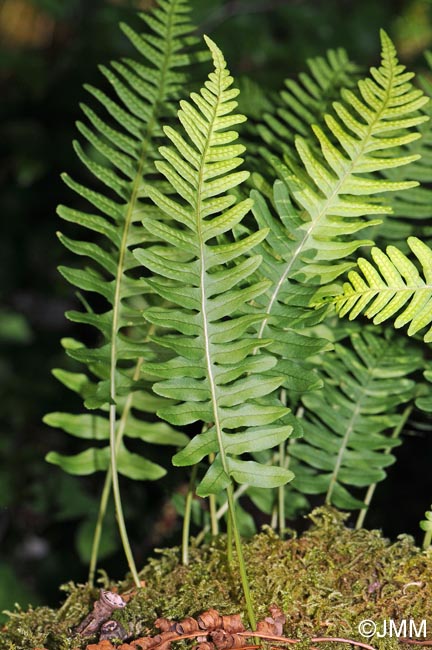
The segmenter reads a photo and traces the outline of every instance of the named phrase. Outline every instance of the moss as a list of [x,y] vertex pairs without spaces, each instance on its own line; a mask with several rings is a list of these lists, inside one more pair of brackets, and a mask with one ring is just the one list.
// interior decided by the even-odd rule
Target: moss
[[[269,528],[247,541],[244,549],[255,609],[258,618],[266,617],[268,605],[275,601],[287,615],[286,632],[288,636],[305,639],[315,636],[342,636],[362,640],[357,630],[358,623],[367,617],[379,623],[384,620],[410,618],[419,621],[426,619],[432,631],[432,555],[420,551],[409,537],[403,535],[392,545],[378,531],[354,530],[345,527],[343,515],[329,509],[319,509],[311,515],[313,527],[299,538],[280,540]],[[125,609],[117,611],[114,616],[135,636],[154,633],[153,621],[160,616],[178,619],[196,614],[212,606],[224,614],[240,611],[245,615],[237,564],[227,567],[225,540],[222,536],[211,544],[191,550],[189,567],[181,566],[179,548],[158,551],[158,557],[150,560],[140,574],[147,586],[132,598]],[[41,608],[12,614],[3,636],[7,648],[22,650],[39,647],[57,650],[85,647],[86,643],[69,638],[70,631],[89,611],[96,594],[85,587],[68,585],[69,595],[64,605],[57,611]],[[386,637],[374,640],[374,646],[380,650],[394,650],[398,639]],[[132,587],[127,581],[117,586],[121,592]]]

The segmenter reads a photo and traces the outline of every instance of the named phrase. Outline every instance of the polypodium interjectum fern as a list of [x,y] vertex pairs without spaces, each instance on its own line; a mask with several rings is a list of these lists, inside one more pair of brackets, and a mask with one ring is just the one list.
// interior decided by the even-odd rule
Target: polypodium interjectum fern
[[[394,190],[407,189],[418,183],[386,181],[371,174],[417,160],[417,155],[401,156],[398,150],[403,144],[416,140],[420,134],[406,131],[410,128],[421,123],[428,118],[417,113],[428,100],[408,82],[411,77],[397,61],[394,48],[386,34],[382,33],[382,67],[378,70],[372,67],[370,78],[359,82],[360,97],[350,90],[342,90],[342,101],[334,103],[335,116],[326,115],[327,133],[320,127],[313,127],[321,153],[311,148],[307,140],[298,135],[296,144],[299,160],[291,170],[273,157],[275,170],[287,189],[283,190],[283,185],[276,184],[268,202],[256,192],[253,196],[255,215],[261,226],[270,227],[271,233],[265,245],[268,253],[265,257],[265,275],[273,280],[264,297],[260,297],[260,304],[266,316],[258,328],[258,338],[268,335],[277,341],[279,337],[289,338],[287,331],[294,323],[300,312],[289,311],[290,303],[307,307],[313,291],[310,285],[329,282],[353,265],[350,257],[361,245],[374,243],[351,236],[375,221],[367,221],[365,217],[387,210],[383,207],[356,197]],[[307,345],[307,340],[299,334],[292,333],[297,340]],[[387,155],[392,148],[398,151],[397,157]],[[305,315],[311,323],[310,313]]]
[[289,264],[289,276],[298,280],[320,284],[328,283],[353,265],[348,259],[359,247],[374,242],[357,239],[356,233],[376,222],[365,217],[382,214],[391,210],[366,197],[390,191],[401,191],[419,185],[416,181],[387,181],[378,176],[381,171],[410,163],[417,159],[417,155],[401,155],[400,147],[419,138],[420,134],[408,130],[428,120],[418,112],[428,101],[420,89],[415,89],[409,81],[413,75],[398,63],[394,47],[387,35],[381,32],[382,63],[379,69],[371,68],[369,77],[358,82],[358,93],[348,89],[341,90],[341,100],[333,103],[333,113],[325,115],[325,126],[312,126],[319,147],[312,147],[307,139],[296,136],[297,162],[293,155],[288,162],[291,173],[276,159],[275,172],[284,176],[302,221],[296,234],[299,243]]
[[364,507],[363,502],[349,492],[353,488],[366,488],[386,477],[385,468],[392,464],[395,459],[390,450],[401,442],[398,438],[391,435],[403,417],[400,406],[412,401],[415,394],[415,382],[409,376],[422,366],[422,354],[406,340],[388,336],[381,336],[368,328],[350,337],[351,349],[347,345],[335,344],[335,350],[326,355],[322,363],[324,389],[303,395],[304,412],[302,422],[304,434],[302,439],[293,441],[289,448],[289,454],[298,462],[292,463],[297,477],[291,486],[304,494],[325,494],[326,503],[345,509],[355,509]]
[[[292,427],[279,421],[289,412],[282,404],[265,403],[265,397],[281,385],[283,378],[264,374],[277,362],[270,354],[253,354],[255,348],[268,345],[268,339],[257,342],[250,328],[262,318],[261,313],[247,313],[247,304],[266,290],[269,281],[251,282],[250,278],[261,262],[260,256],[252,254],[252,250],[268,233],[262,230],[236,241],[220,244],[216,240],[222,234],[228,235],[250,210],[252,202],[248,198],[238,203],[228,191],[246,179],[248,171],[233,172],[242,162],[243,145],[233,143],[238,133],[227,129],[242,121],[244,117],[233,113],[237,91],[230,88],[232,81],[220,50],[207,38],[214,59],[215,69],[199,94],[191,94],[191,102],[182,101],[179,117],[186,136],[168,127],[164,130],[173,146],[159,149],[164,161],[155,164],[179,195],[176,200],[151,187],[147,192],[163,213],[159,219],[149,217],[142,222],[148,231],[165,239],[167,248],[152,245],[134,252],[137,259],[155,274],[146,281],[159,295],[174,306],[148,308],[144,317],[157,326],[172,329],[178,333],[152,337],[153,341],[173,351],[172,359],[162,363],[147,363],[143,371],[162,378],[153,387],[155,392],[179,403],[159,409],[159,415],[173,424],[184,425],[200,420],[212,424],[206,432],[197,435],[174,459],[174,464],[194,464],[213,451],[218,454],[197,489],[202,496],[219,492],[228,486],[232,478],[239,482],[273,486],[291,479],[291,473],[236,458],[241,454],[276,445],[290,434]],[[166,223],[166,216],[176,222],[176,228]]]
[[[289,410],[271,395],[283,383],[283,377],[265,374],[277,361],[271,354],[253,354],[257,349],[268,345],[269,341],[254,339],[252,326],[262,319],[262,314],[252,309],[249,303],[266,290],[270,282],[250,280],[262,261],[261,257],[253,253],[253,247],[265,238],[267,230],[258,230],[237,240],[232,238],[232,230],[251,209],[251,199],[239,201],[229,192],[248,177],[248,172],[235,170],[242,162],[243,145],[233,143],[239,137],[232,127],[245,119],[234,112],[238,90],[231,88],[233,82],[221,52],[208,37],[207,43],[213,55],[214,69],[201,91],[191,95],[191,101],[181,101],[178,116],[184,131],[164,128],[172,146],[160,147],[160,153],[164,160],[155,164],[175,191],[175,199],[150,186],[147,193],[162,213],[159,218],[149,217],[143,221],[145,229],[165,240],[165,246],[151,245],[134,252],[136,258],[155,275],[146,280],[156,293],[171,304],[166,307],[150,307],[144,317],[156,326],[176,332],[151,337],[153,341],[173,352],[172,358],[165,362],[147,363],[142,371],[160,378],[153,386],[154,392],[178,402],[158,410],[158,414],[171,424],[185,425],[200,421],[208,424],[207,430],[194,436],[188,445],[172,458],[175,465],[195,465],[206,456],[214,454],[214,459],[198,486],[197,493],[202,496],[227,492],[231,519],[238,555],[242,553],[234,510],[232,481],[273,488],[292,479],[290,470],[241,458],[245,454],[275,446],[290,435],[293,426],[283,420]],[[250,619],[254,619],[246,576],[241,575]]]
[[74,144],[77,154],[90,173],[107,188],[108,194],[88,188],[65,175],[64,180],[70,187],[98,210],[98,214],[88,213],[60,206],[58,212],[62,218],[98,234],[99,243],[73,240],[61,234],[60,241],[75,254],[89,258],[91,265],[83,269],[61,267],[60,272],[73,285],[84,291],[99,294],[108,307],[102,313],[95,313],[90,306],[84,311],[73,311],[66,314],[70,320],[96,327],[102,339],[102,346],[91,349],[77,342],[67,342],[66,350],[72,358],[89,366],[90,377],[58,370],[55,375],[68,386],[80,393],[88,408],[101,410],[99,414],[73,415],[58,413],[47,415],[44,421],[83,439],[104,440],[109,446],[91,448],[71,458],[52,452],[46,458],[73,474],[87,474],[99,470],[107,471],[90,572],[91,577],[94,572],[101,526],[112,484],[121,537],[135,582],[139,583],[126,532],[119,490],[118,472],[133,479],[158,479],[166,472],[164,468],[127,449],[124,443],[125,435],[152,443],[181,446],[188,438],[164,423],[143,421],[142,412],[154,412],[160,403],[139,376],[150,329],[143,323],[141,312],[148,305],[152,291],[146,281],[136,276],[137,262],[131,251],[136,245],[152,238],[141,226],[142,217],[153,207],[145,198],[145,183],[149,175],[154,176],[154,160],[157,155],[157,143],[163,134],[162,125],[173,112],[173,101],[178,99],[185,77],[184,70],[196,55],[185,48],[196,43],[188,17],[188,6],[185,0],[160,0],[152,14],[141,14],[151,33],[139,34],[124,25],[123,30],[142,57],[142,62],[129,59],[113,63],[111,68],[102,67],[102,72],[112,85],[119,100],[115,101],[96,88],[86,87],[112,119],[108,121],[86,106],[82,107],[90,125],[78,124],[80,132],[106,164],[95,162],[79,143]]

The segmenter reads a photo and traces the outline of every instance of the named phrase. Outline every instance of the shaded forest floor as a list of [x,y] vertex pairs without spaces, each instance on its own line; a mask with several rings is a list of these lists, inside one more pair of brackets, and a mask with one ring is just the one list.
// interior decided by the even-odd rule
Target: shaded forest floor
[[[419,627],[422,621],[427,635],[415,640],[432,644],[432,551],[420,552],[409,536],[401,536],[394,544],[382,537],[379,531],[353,530],[344,526],[344,517],[332,510],[320,509],[310,515],[312,522],[310,530],[299,536],[282,541],[271,530],[266,530],[245,543],[244,550],[256,616],[261,620],[268,616],[270,604],[275,603],[285,614],[284,635],[301,641],[301,648],[310,647],[311,637],[342,637],[370,644],[377,648],[410,647],[395,635],[368,639],[359,635],[358,626],[363,619],[371,619],[382,631],[384,622],[393,620],[397,624],[410,619]],[[245,626],[247,622],[235,553],[232,565],[228,567],[225,538],[221,537],[211,544],[191,549],[189,566],[181,565],[179,548],[161,550],[158,557],[150,560],[140,574],[144,587],[136,593],[131,582],[111,583],[106,577],[100,587],[122,595],[127,602],[125,608],[116,610],[112,616],[127,633],[123,643],[122,650],[143,648],[145,643],[136,640],[160,632],[153,625],[158,617],[180,620],[214,607],[221,615],[241,614]],[[65,587],[68,594],[64,604],[57,610],[44,607],[12,612],[0,635],[0,648],[6,650],[29,650],[45,648],[49,650],[102,649],[110,650],[112,646],[108,640],[98,644],[99,634],[84,638],[72,632],[89,613],[99,596],[99,590],[71,583]],[[191,648],[197,641],[172,642],[173,650]],[[319,650],[342,648],[335,642],[320,644]]]

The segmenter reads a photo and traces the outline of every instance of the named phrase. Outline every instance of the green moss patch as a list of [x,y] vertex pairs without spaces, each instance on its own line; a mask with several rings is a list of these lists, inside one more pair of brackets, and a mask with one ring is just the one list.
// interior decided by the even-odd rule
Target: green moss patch
[[[408,536],[401,536],[394,544],[383,538],[379,531],[353,530],[345,527],[343,515],[329,509],[320,509],[311,514],[312,528],[300,537],[282,541],[269,529],[245,542],[244,550],[257,619],[268,615],[268,606],[274,602],[282,608],[287,618],[284,634],[293,638],[307,639],[316,636],[338,636],[365,641],[358,633],[358,623],[364,619],[375,620],[380,630],[384,621],[410,619],[419,624],[425,619],[429,639],[432,639],[432,552],[422,553]],[[242,613],[244,622],[246,617],[237,564],[228,567],[224,536],[211,544],[191,549],[189,567],[181,566],[179,548],[158,551],[158,557],[150,560],[140,574],[147,586],[132,598],[125,609],[113,614],[131,634],[131,638],[156,632],[153,623],[160,616],[177,619],[195,615],[211,607],[223,614]],[[7,650],[30,650],[37,647],[52,650],[83,648],[93,639],[84,639],[71,635],[71,630],[87,615],[99,593],[84,586],[68,585],[69,595],[62,607],[56,611],[43,607],[12,613],[2,633],[0,648]],[[378,648],[397,647],[395,636],[368,641]],[[133,586],[126,581],[117,585],[103,584],[105,588],[118,587],[120,594]]]

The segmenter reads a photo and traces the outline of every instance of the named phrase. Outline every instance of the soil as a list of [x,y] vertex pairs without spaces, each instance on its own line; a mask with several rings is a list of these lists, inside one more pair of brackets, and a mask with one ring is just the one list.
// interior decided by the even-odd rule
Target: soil
[[[299,537],[294,534],[288,540],[282,540],[269,528],[245,542],[244,549],[255,612],[258,619],[268,617],[270,604],[275,603],[285,614],[284,636],[300,641],[298,650],[318,646],[310,640],[314,637],[339,637],[369,644],[378,649],[408,648],[406,636],[414,630],[421,630],[421,636],[412,640],[432,646],[432,548],[425,552],[416,547],[411,537],[402,535],[392,544],[376,530],[353,530],[345,526],[343,515],[331,509],[322,508],[310,514],[311,528]],[[225,536],[220,536],[210,544],[191,548],[189,566],[181,565],[179,548],[157,550],[158,557],[151,559],[139,574],[144,586],[137,592],[129,581],[114,584],[105,576],[100,585],[103,589],[122,595],[127,602],[126,606],[115,610],[112,616],[126,632],[126,639],[115,644],[126,650],[141,648],[136,639],[160,633],[154,622],[160,617],[178,620],[197,615],[212,607],[222,615],[241,614],[246,627],[247,620],[235,555],[232,565],[228,567]],[[12,611],[0,635],[0,650],[31,650],[45,648],[49,650],[112,650],[110,641],[99,642],[99,631],[88,637],[75,634],[75,630],[89,614],[99,597],[99,590],[71,583],[63,587],[68,595],[63,605],[58,610],[42,607]],[[361,637],[358,626],[364,618],[375,622],[379,633],[387,630],[387,636]],[[319,643],[319,650],[340,650],[349,647],[335,642]],[[197,640],[172,642],[172,650],[190,649]],[[405,619],[408,628],[399,627]]]

